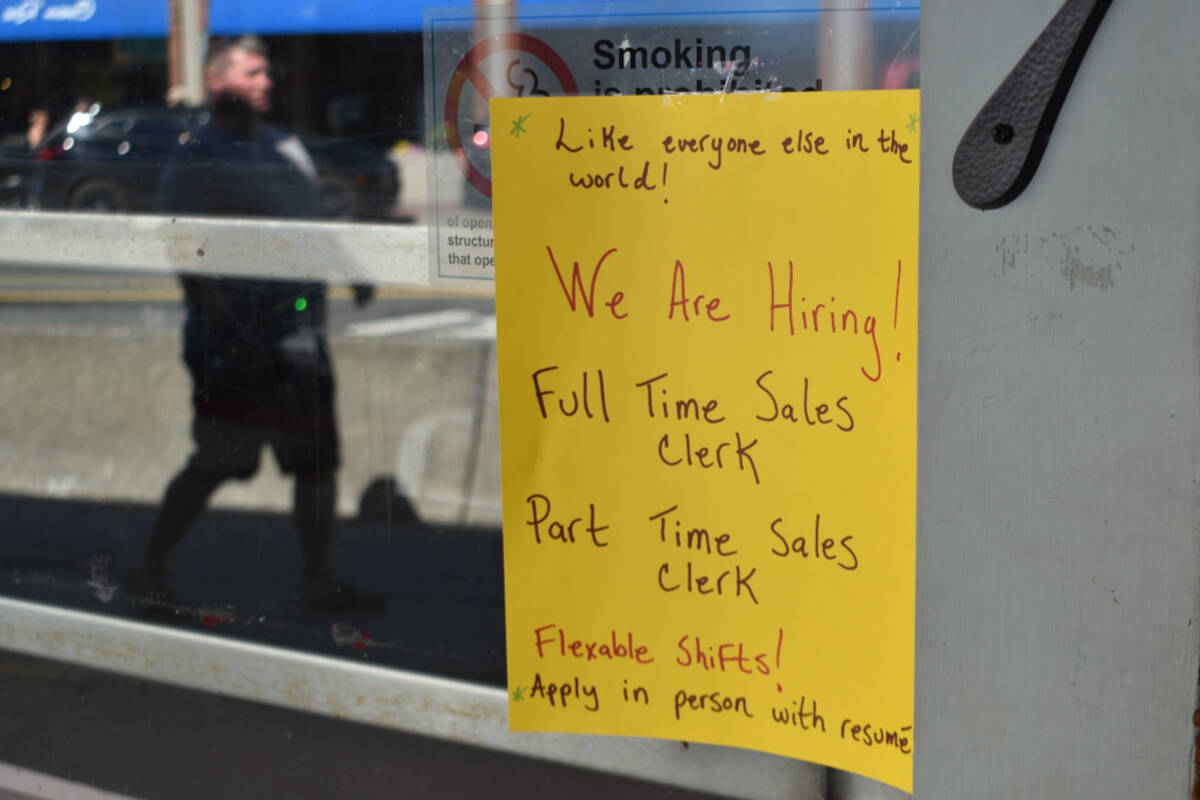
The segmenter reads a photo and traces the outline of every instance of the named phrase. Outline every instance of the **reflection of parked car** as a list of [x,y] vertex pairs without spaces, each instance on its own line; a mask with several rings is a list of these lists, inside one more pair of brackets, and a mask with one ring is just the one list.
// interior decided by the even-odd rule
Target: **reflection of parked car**
[[[37,170],[33,188],[37,204],[44,209],[62,209],[149,212],[155,210],[158,178],[177,145],[208,120],[204,109],[154,107],[102,112],[87,120],[53,128],[34,152]],[[318,170],[321,212],[326,217],[384,218],[390,215],[399,193],[399,175],[396,166],[381,152],[367,144],[353,140],[300,135]]]

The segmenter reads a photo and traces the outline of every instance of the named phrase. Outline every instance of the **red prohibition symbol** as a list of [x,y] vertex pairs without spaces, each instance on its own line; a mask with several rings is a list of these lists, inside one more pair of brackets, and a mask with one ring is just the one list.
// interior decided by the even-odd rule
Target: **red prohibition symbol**
[[505,94],[492,85],[480,66],[484,59],[497,52],[508,51],[534,56],[547,65],[566,95],[578,95],[577,85],[566,63],[548,44],[537,38],[524,33],[502,33],[484,39],[467,52],[454,71],[448,85],[444,115],[446,136],[451,153],[470,185],[490,199],[492,195],[491,179],[482,173],[471,161],[464,149],[458,128],[459,106],[464,86],[469,81],[486,100]]

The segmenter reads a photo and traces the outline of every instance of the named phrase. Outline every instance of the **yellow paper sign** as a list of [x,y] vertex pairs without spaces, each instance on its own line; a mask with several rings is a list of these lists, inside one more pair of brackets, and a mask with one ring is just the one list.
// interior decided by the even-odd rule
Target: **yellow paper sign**
[[900,91],[716,96],[504,99],[492,102],[504,552],[510,718],[513,729],[634,735],[730,745],[779,753],[858,772],[910,791],[912,777],[917,386],[918,92]]

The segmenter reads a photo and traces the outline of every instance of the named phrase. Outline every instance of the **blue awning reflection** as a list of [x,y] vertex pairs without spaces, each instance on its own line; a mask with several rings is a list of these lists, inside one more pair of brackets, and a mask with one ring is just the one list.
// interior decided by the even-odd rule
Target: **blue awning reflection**
[[[433,3],[403,0],[225,0],[209,0],[209,29],[213,35],[335,33],[386,32],[421,32],[424,11],[427,6],[471,6],[470,0],[443,0]],[[99,40],[166,37],[168,29],[168,0],[0,0],[0,41]],[[522,0],[526,3],[547,0]]]
[[126,38],[153,38],[165,36],[168,24],[167,0],[0,0],[0,41],[83,40]]
[[[312,34],[421,32],[425,7],[462,7],[466,17],[470,16],[472,0],[436,0],[432,3],[409,0],[209,0],[209,28],[212,35],[271,34]],[[104,40],[166,37],[168,28],[168,0],[0,0],[0,41]],[[701,2],[687,4],[655,2],[641,4],[621,3],[581,6],[592,18],[614,13],[641,12],[702,14],[727,7],[725,3]],[[879,0],[869,5],[872,11],[916,13],[917,0]],[[765,0],[751,5],[767,8],[820,9],[820,0]],[[519,8],[555,0],[519,0]],[[738,6],[739,14],[754,8]]]

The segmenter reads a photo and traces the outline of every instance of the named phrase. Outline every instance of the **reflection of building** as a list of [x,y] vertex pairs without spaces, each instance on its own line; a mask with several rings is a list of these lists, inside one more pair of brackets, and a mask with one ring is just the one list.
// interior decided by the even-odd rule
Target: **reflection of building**
[[203,3],[172,0],[170,15],[165,0],[0,0],[0,134],[9,145],[23,140],[30,111],[44,107],[55,123],[63,120],[78,101],[85,98],[106,105],[165,104],[170,86],[178,85],[181,60],[177,36],[167,36],[180,7],[199,8],[201,31],[205,23],[213,35],[259,34],[268,42],[277,71],[274,118],[285,125],[309,131],[366,137],[384,143],[420,137],[422,104],[421,5],[409,3],[382,4],[356,0],[314,4],[278,4],[264,0],[236,3],[231,0],[211,0],[207,15]]

